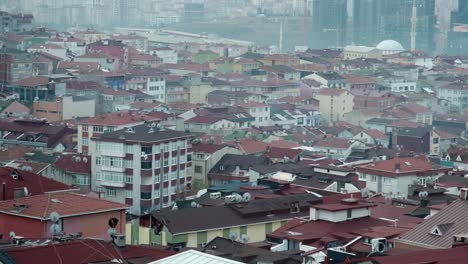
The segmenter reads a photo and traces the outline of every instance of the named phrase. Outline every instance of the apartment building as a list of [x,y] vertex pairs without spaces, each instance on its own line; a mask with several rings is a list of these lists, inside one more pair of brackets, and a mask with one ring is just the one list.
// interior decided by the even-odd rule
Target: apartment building
[[141,215],[151,211],[172,205],[176,198],[190,188],[192,180],[191,143],[192,135],[184,132],[163,129],[155,123],[149,123],[102,134],[92,138],[90,145],[92,152],[92,175],[91,188],[100,194],[102,198],[111,201],[125,203],[130,206],[130,214]]

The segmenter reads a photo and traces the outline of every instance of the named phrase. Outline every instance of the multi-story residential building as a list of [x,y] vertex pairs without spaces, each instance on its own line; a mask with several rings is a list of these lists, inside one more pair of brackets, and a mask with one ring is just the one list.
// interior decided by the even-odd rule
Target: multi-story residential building
[[346,78],[342,76],[335,72],[317,72],[312,74],[305,77],[305,79],[310,79],[318,82],[324,87],[333,88],[346,89],[347,87],[347,82]]
[[129,89],[140,90],[149,95],[153,96],[157,100],[161,102],[166,103],[166,82],[165,75],[166,77],[166,72],[154,69],[146,68],[133,68],[128,71],[127,77],[129,78],[126,84],[127,91]]
[[191,143],[192,135],[184,132],[162,129],[155,123],[150,123],[102,134],[92,138],[90,146],[92,150],[92,172],[93,178],[91,184],[93,190],[100,193],[103,198],[110,201],[125,203],[130,206],[130,213],[140,215],[156,209],[167,207],[173,204],[179,194],[184,194],[186,190],[190,189],[192,180]]
[[213,143],[201,143],[195,144],[194,142],[193,147],[193,158],[192,156],[194,184],[195,184],[195,180],[201,184],[206,184],[208,181],[208,173],[219,161],[225,154],[234,154],[239,155],[242,153],[237,149],[229,146],[212,144]]
[[407,198],[408,195],[412,195],[409,191],[409,186],[414,185],[425,185],[433,182],[445,173],[450,169],[431,164],[428,160],[422,157],[410,157],[408,158],[397,158],[381,161],[366,165],[357,167],[357,171],[359,175],[359,180],[366,182],[366,187],[371,191],[382,194],[387,197],[402,198]]
[[396,93],[415,92],[417,91],[417,82],[415,81],[407,80],[403,78],[399,77],[393,77],[385,80],[384,81],[384,85],[388,86],[392,92]]
[[123,128],[135,126],[143,124],[145,121],[150,122],[162,121],[159,116],[151,116],[150,114],[144,115],[134,111],[123,111],[121,112],[116,112],[97,116],[78,121],[77,149],[78,153],[90,153],[91,149],[89,148],[89,144],[93,136],[97,136],[103,133],[111,132],[117,130],[123,129]]
[[135,95],[127,91],[119,90],[107,89],[103,89],[100,96],[98,97],[97,112],[100,113],[111,113],[117,111],[129,110],[131,103],[135,102]]
[[260,126],[267,126],[271,124],[270,117],[271,106],[265,104],[253,101],[249,101],[251,102],[241,102],[236,105],[246,110],[251,116],[255,118],[255,121],[251,123],[253,124],[251,125]]
[[327,122],[331,123],[339,121],[343,119],[344,114],[352,111],[354,106],[354,96],[348,91],[341,89],[331,88],[319,90],[315,97],[317,99],[320,101],[319,106],[319,110],[322,114],[322,116]]
[[411,116],[409,120],[414,122],[427,124],[430,125],[432,124],[433,116],[433,112],[429,109],[425,107],[418,104],[405,104],[401,105],[400,110],[401,110],[407,113]]
[[37,118],[44,118],[51,122],[55,122],[59,121],[68,120],[76,118],[91,117],[95,115],[95,100],[90,98],[86,98],[69,96],[58,97],[52,101],[33,101],[33,116]]
[[455,145],[458,137],[457,135],[454,135],[444,131],[440,130],[433,129],[431,132],[430,137],[430,156],[444,157],[447,153],[448,149],[452,146],[450,145]]
[[438,99],[444,99],[450,102],[449,110],[453,111],[462,112],[463,110],[468,108],[468,85],[464,83],[460,82],[455,82],[457,83],[452,83],[438,88]]
[[165,64],[177,64],[178,62],[178,55],[177,51],[168,47],[162,47],[158,48],[154,48],[150,50],[150,54],[154,56],[156,56],[162,59],[162,62]]

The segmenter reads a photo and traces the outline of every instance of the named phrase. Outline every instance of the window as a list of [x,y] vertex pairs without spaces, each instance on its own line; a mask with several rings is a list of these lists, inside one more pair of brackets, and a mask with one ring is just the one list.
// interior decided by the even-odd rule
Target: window
[[104,131],[104,127],[102,126],[93,126],[93,132],[99,133],[103,133]]
[[125,160],[125,168],[133,169],[133,160]]
[[128,175],[125,177],[125,183],[130,184],[134,183],[133,182],[133,177]]
[[171,180],[176,180],[177,178],[177,172],[173,171],[175,172],[171,172]]
[[186,156],[184,155],[182,155],[178,158],[180,159],[179,163],[181,164],[186,162]]
[[171,195],[176,193],[176,187],[175,186],[171,186],[170,190],[171,190],[170,194],[171,192]]
[[125,197],[128,198],[132,198],[133,197],[132,194],[132,190],[125,190]]
[[160,175],[155,175],[154,178],[154,183],[160,183]]
[[159,160],[155,160],[154,163],[154,168],[157,168],[155,169],[160,168],[160,161]]
[[185,176],[185,170],[180,170],[179,172],[179,176],[180,178],[184,178]]
[[371,175],[371,182],[376,182],[377,180],[377,176],[375,175]]
[[100,172],[100,180],[102,181],[118,183],[124,183],[124,175],[123,173],[119,173],[103,171],[104,172]]
[[197,173],[202,173],[202,166],[194,166],[194,172]]
[[141,161],[141,169],[152,169],[152,161],[148,161],[144,160],[146,161]]
[[125,153],[133,153],[133,145],[125,145]]
[[163,188],[163,196],[168,196],[168,189],[167,188]]
[[352,217],[352,209],[348,209],[347,212],[347,219],[351,219]]
[[383,177],[383,183],[387,183],[387,184],[391,183],[391,178],[387,177]]
[[105,156],[101,157],[101,165],[107,167],[116,167],[123,168],[124,162],[125,161],[121,158],[111,157],[110,157]]
[[169,150],[169,144],[165,143],[167,144],[163,144],[163,148],[164,152],[170,151]]
[[141,192],[141,199],[144,200],[150,200],[151,198],[152,193],[150,192]]
[[150,155],[148,154],[152,154],[152,146],[142,146],[141,148],[141,152]]
[[439,142],[439,138],[433,138],[433,144],[438,144]]
[[358,174],[359,176],[359,180],[366,180],[366,174],[364,173],[360,173]]
[[168,159],[165,159],[164,162],[164,167],[166,167],[170,164],[169,163]]
[[115,197],[117,196],[117,192],[116,189],[106,188],[106,197]]
[[172,160],[172,165],[177,165],[177,157],[173,157]]
[[96,175],[96,180],[99,181],[103,180],[102,179],[102,175],[101,172],[96,172],[95,177]]
[[84,146],[88,146],[88,138],[87,137],[83,137],[82,140],[82,145]]
[[88,132],[88,125],[82,125],[82,131],[84,132]]
[[89,185],[89,177],[84,175],[76,175],[75,177],[75,181],[74,181],[76,185]]
[[153,193],[153,197],[154,199],[158,199],[160,196],[160,191],[158,190],[154,190]]
[[163,173],[163,178],[164,182],[168,181],[168,173]]
[[299,213],[300,211],[299,202],[295,202],[291,203],[291,213]]
[[160,145],[154,145],[153,148],[153,153],[160,153]]

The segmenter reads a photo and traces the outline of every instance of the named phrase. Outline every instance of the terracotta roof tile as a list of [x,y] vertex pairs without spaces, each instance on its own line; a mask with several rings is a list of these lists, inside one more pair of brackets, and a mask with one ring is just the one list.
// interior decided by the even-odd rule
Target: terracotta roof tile
[[14,214],[26,217],[38,218],[44,220],[49,219],[50,214],[55,211],[58,212],[61,217],[65,217],[90,213],[106,211],[122,210],[128,207],[124,204],[116,203],[104,200],[92,198],[68,191],[69,192],[58,192],[34,195],[6,201],[0,202],[0,213],[11,214],[11,210],[15,204],[22,204],[27,205],[25,209],[19,212],[15,212]]

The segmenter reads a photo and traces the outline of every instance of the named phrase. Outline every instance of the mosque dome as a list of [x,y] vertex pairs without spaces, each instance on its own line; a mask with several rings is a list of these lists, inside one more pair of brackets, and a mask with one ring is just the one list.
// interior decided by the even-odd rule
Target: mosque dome
[[398,42],[393,40],[384,40],[377,45],[376,48],[383,51],[399,51],[397,52],[404,51],[404,50],[403,46]]

